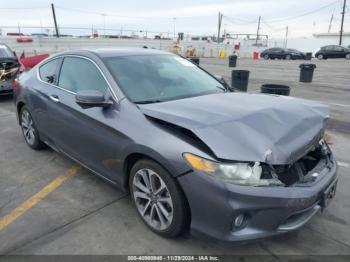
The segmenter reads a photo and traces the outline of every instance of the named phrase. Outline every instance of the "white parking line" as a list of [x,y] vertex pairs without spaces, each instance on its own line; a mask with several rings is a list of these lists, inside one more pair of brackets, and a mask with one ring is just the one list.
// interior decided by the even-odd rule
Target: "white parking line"
[[339,162],[338,160],[338,165],[342,167],[350,168],[350,164],[343,162]]
[[334,103],[326,102],[318,101],[322,103],[327,103],[327,104],[336,106],[345,107],[349,107],[350,109],[350,105],[342,104]]

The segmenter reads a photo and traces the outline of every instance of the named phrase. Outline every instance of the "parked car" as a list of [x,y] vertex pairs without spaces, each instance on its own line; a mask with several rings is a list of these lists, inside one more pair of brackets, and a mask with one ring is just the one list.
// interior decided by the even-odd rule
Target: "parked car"
[[295,59],[306,59],[306,54],[295,49],[283,48],[270,48],[261,52],[260,56],[267,60],[268,59],[284,59],[288,60]]
[[5,95],[12,94],[13,90],[12,89],[12,83],[13,81],[16,77],[18,73],[20,68],[20,64],[15,54],[14,53],[7,45],[0,43],[0,95]]
[[322,47],[321,46],[320,50],[315,53],[315,57],[321,60],[323,59],[334,58],[343,58],[350,59],[350,48],[346,48],[341,46],[335,45],[330,45]]
[[173,54],[151,49],[101,49],[90,51],[69,51],[52,56],[31,70],[22,74],[16,82],[14,101],[17,109],[18,121],[27,144],[33,149],[40,149],[47,145],[64,154],[107,181],[131,193],[131,197],[140,217],[149,228],[160,235],[170,237],[176,236],[190,229],[192,233],[203,234],[225,241],[242,241],[286,233],[298,229],[308,221],[321,209],[325,208],[334,196],[337,182],[336,162],[330,149],[323,138],[326,123],[329,116],[329,108],[317,102],[273,95],[251,94],[236,92],[223,84],[215,77],[189,61]]

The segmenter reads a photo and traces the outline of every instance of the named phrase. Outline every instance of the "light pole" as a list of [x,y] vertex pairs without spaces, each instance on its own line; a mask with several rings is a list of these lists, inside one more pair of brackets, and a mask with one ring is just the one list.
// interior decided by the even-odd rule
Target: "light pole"
[[176,35],[175,29],[176,23],[176,17],[174,17],[173,20],[173,31],[174,37],[173,35],[174,39],[175,41]]
[[104,34],[104,38],[106,38],[106,18],[107,14],[101,14],[101,15],[103,18],[103,26]]

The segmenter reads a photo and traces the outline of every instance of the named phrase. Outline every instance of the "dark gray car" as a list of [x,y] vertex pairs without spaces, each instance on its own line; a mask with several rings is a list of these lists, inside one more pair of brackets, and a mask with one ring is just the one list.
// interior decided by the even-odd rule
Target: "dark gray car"
[[102,50],[66,52],[52,56],[19,78],[15,86],[15,102],[21,127],[27,144],[35,150],[47,145],[73,159],[107,181],[125,190],[130,190],[133,201],[142,220],[154,231],[164,236],[176,236],[190,229],[192,233],[205,235],[227,241],[245,241],[285,233],[299,228],[313,217],[320,209],[325,208],[334,195],[337,181],[336,164],[331,151],[323,138],[329,111],[327,107],[319,103],[294,98],[233,92],[214,77],[184,58],[164,52],[148,49],[100,49]]

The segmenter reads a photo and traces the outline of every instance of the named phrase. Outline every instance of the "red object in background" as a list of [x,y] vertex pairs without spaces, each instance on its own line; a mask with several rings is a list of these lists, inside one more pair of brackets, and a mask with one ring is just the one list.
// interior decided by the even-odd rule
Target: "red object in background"
[[253,52],[253,58],[254,60],[258,60],[259,58],[259,52]]
[[24,67],[25,69],[29,69],[32,68],[39,63],[48,57],[49,57],[49,54],[41,54],[43,55],[38,55],[29,57],[25,57],[21,59],[20,58],[20,62]]
[[20,43],[31,42],[33,42],[33,39],[31,38],[17,38],[16,41]]
[[234,47],[235,50],[239,50],[240,49],[240,45],[239,44],[235,44]]

